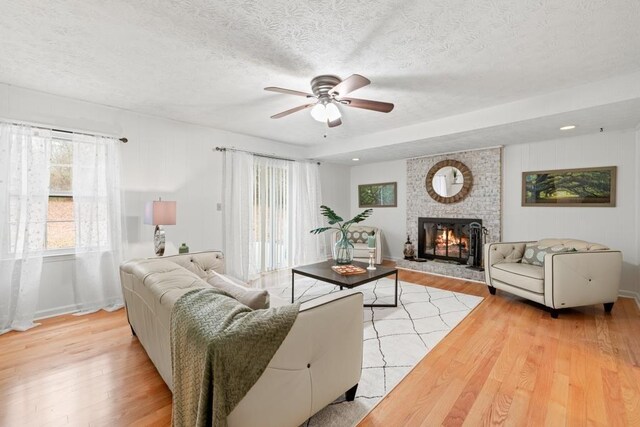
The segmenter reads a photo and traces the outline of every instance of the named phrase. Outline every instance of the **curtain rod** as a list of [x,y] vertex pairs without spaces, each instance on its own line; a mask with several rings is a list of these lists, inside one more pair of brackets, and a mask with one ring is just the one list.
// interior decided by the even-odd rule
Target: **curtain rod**
[[[287,158],[261,153],[238,149],[233,148],[221,147],[215,147],[215,151],[225,152],[226,151],[235,151],[247,153],[256,156],[260,157],[286,161],[292,162],[301,161],[298,160]],[[319,162],[315,162],[319,165],[322,164]]]
[[[72,130],[68,130],[58,129],[50,126],[33,124],[34,123],[12,120],[4,120],[0,119],[2,122],[13,125],[24,126],[24,125],[39,129],[71,134],[74,134],[90,136],[99,136],[114,137],[114,135],[105,134],[97,133],[91,133]],[[127,137],[122,137],[117,139],[123,143],[127,143],[128,141]]]
[[[82,135],[89,136],[101,136],[99,135],[73,131],[51,128],[50,130],[57,132],[65,133]],[[127,137],[123,137],[118,139],[119,141],[123,143],[127,143],[128,141]],[[40,129],[50,129],[48,128],[44,128],[36,126],[32,126],[32,127],[36,127]]]

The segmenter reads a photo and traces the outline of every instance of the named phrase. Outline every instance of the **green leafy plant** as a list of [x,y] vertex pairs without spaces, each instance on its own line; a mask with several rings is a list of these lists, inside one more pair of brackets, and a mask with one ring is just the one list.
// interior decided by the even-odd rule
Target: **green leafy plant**
[[337,230],[341,232],[343,237],[346,237],[349,227],[355,223],[359,223],[363,221],[372,214],[373,210],[371,209],[367,209],[357,215],[349,221],[344,221],[344,219],[335,213],[336,212],[327,206],[323,205],[320,207],[322,216],[327,218],[330,227],[321,227],[311,230],[310,233],[315,234],[319,234],[331,229]]

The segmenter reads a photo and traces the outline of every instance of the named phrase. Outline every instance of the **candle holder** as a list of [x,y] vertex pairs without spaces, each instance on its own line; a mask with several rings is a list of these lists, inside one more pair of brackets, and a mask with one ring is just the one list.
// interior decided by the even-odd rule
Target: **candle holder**
[[376,268],[374,262],[375,247],[370,247],[369,249],[368,247],[369,255],[369,265],[367,268],[367,270],[372,270],[370,271],[376,270]]

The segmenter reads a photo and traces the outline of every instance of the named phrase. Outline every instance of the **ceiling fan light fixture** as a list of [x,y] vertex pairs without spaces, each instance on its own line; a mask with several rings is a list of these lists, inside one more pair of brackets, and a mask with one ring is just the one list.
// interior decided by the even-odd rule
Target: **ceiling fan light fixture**
[[344,98],[342,97],[371,83],[369,79],[358,74],[354,74],[343,80],[334,75],[321,75],[314,77],[311,81],[311,88],[313,94],[279,87],[266,87],[265,91],[301,96],[316,100],[309,103],[287,110],[271,116],[272,119],[279,119],[304,109],[310,109],[310,113],[313,119],[327,125],[330,129],[342,125],[342,117],[340,105],[348,107],[386,113],[392,112],[394,104],[386,102],[354,98]]
[[325,106],[326,114],[328,121],[334,121],[341,118],[341,114],[339,109],[338,108],[333,102],[329,103]]
[[317,103],[311,110],[310,114],[314,120],[325,123],[327,120],[327,110],[324,104],[320,103]]

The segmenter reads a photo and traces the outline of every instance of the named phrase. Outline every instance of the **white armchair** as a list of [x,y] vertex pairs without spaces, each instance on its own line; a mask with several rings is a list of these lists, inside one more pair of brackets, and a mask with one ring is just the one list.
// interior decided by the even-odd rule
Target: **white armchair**
[[[367,226],[352,226],[347,234],[347,238],[354,246],[354,259],[366,262],[369,260],[368,236],[374,233],[376,241],[374,256],[374,261],[377,265],[382,263],[382,242],[383,244],[382,232],[379,228]],[[338,241],[341,236],[339,231],[334,234],[334,243]]]
[[[622,263],[622,255],[620,251],[611,250],[603,245],[578,240],[564,239],[544,239],[537,242],[505,242],[486,244],[485,249],[485,279],[491,294],[495,295],[497,288],[549,307],[553,318],[558,318],[558,309],[603,303],[606,312],[610,312],[617,298],[621,279]],[[535,264],[530,263],[533,255]]]

